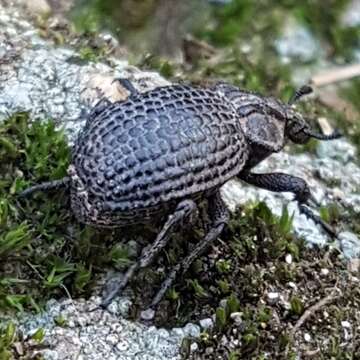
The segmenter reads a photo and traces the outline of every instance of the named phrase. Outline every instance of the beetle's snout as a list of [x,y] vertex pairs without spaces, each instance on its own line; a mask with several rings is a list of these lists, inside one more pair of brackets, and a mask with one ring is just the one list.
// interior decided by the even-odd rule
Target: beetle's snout
[[304,144],[308,142],[312,138],[325,141],[339,138],[343,135],[336,129],[332,133],[328,135],[320,133],[311,128],[304,118],[299,114],[291,111],[287,120],[287,124],[285,132],[289,139],[293,142],[297,144]]

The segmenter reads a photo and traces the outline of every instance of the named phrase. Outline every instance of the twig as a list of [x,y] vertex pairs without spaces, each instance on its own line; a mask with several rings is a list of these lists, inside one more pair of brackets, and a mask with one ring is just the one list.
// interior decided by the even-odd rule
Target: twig
[[308,308],[299,319],[291,331],[290,336],[292,338],[294,338],[297,331],[313,314],[319,310],[324,306],[332,302],[339,297],[339,295],[335,295],[335,290],[328,295],[313,305]]
[[326,85],[360,76],[360,64],[354,64],[346,66],[339,67],[319,73],[315,75],[311,78],[311,84],[317,87],[325,86]]
[[321,350],[318,348],[314,350],[307,350],[304,354],[305,357],[313,357],[319,354]]

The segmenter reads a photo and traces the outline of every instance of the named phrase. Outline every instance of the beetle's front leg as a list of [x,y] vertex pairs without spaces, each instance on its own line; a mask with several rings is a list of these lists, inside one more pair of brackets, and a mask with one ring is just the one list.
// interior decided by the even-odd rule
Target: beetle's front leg
[[304,180],[298,177],[282,173],[276,173],[256,174],[247,172],[243,172],[238,175],[240,179],[252,185],[274,192],[292,192],[295,196],[295,198],[298,202],[300,212],[307,216],[308,218],[312,219],[315,223],[320,225],[330,236],[334,237],[336,236],[336,232],[330,225],[323,221],[320,217],[313,213],[311,209],[306,206],[311,202],[316,204],[316,202],[312,195],[308,185]]

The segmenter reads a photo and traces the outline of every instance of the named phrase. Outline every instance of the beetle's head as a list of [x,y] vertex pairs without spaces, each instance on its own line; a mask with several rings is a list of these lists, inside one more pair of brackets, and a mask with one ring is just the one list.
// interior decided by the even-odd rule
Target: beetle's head
[[336,131],[329,135],[322,134],[313,130],[302,114],[295,109],[293,105],[304,96],[312,92],[312,88],[306,85],[297,90],[287,104],[279,101],[271,97],[263,97],[256,93],[242,90],[232,85],[224,83],[220,83],[216,85],[215,90],[219,92],[229,100],[234,106],[239,116],[240,125],[248,143],[255,149],[257,154],[261,153],[261,157],[266,157],[272,153],[280,151],[284,146],[288,139],[297,144],[305,144],[312,138],[323,140],[331,140],[340,137],[340,133]]
[[305,85],[295,92],[294,96],[289,100],[286,112],[286,117],[285,136],[293,142],[297,144],[305,144],[312,138],[320,140],[330,140],[339,138],[342,135],[336,130],[332,133],[328,135],[323,134],[316,131],[312,129],[310,125],[306,120],[299,112],[294,109],[292,105],[304,96],[312,92],[312,87]]

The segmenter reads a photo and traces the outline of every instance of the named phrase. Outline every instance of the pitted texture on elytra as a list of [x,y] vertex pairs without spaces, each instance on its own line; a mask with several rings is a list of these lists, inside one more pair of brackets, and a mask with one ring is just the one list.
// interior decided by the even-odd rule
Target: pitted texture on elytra
[[146,93],[133,95],[128,100],[110,105],[90,120],[78,140],[74,152],[73,163],[78,175],[87,191],[88,199],[100,212],[103,210],[123,212],[150,208],[174,200],[194,196],[207,190],[218,187],[240,172],[247,158],[246,142],[235,109],[223,96],[209,89],[200,89],[178,85],[159,88]]

